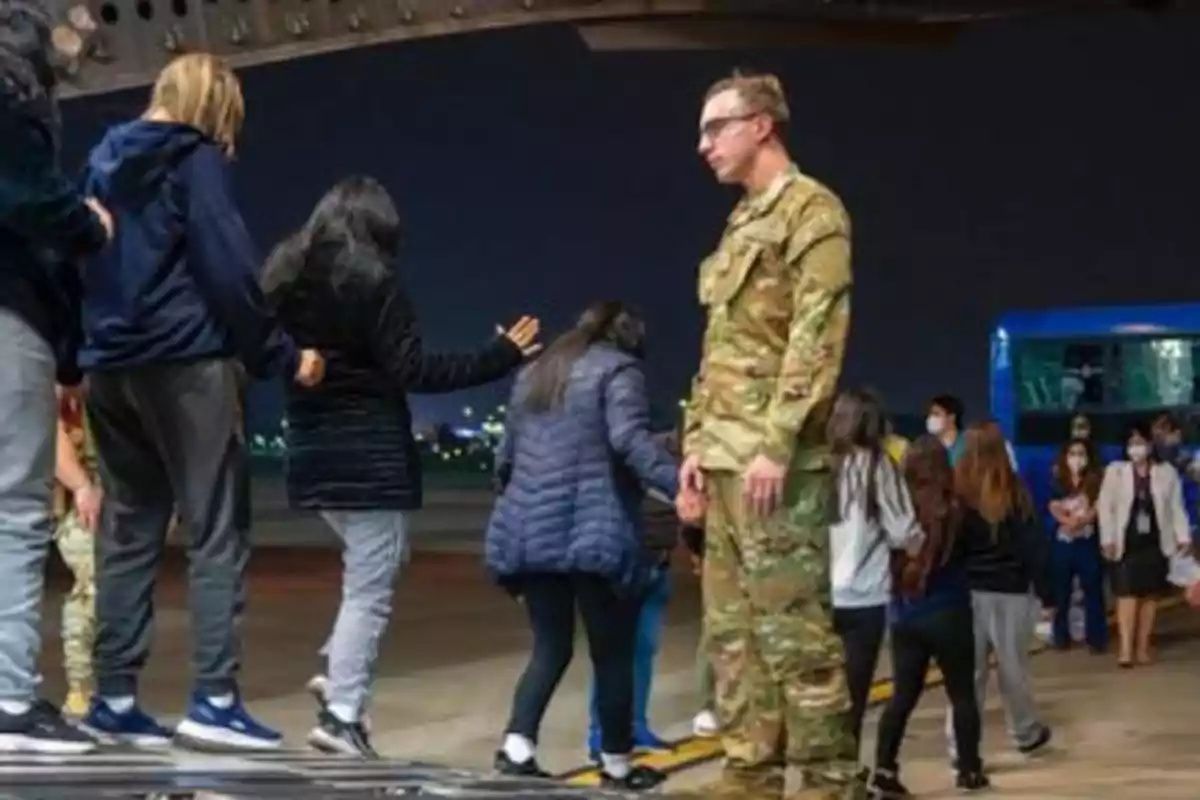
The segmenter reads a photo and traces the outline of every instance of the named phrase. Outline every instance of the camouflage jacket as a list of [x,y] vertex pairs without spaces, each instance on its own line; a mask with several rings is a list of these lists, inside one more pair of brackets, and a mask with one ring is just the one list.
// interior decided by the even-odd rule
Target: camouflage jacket
[[798,470],[820,469],[830,464],[824,429],[842,364],[850,318],[850,220],[841,203],[831,191],[792,167],[761,194],[746,197],[734,208],[717,250],[700,265],[699,298],[707,313],[702,362],[686,410],[684,453],[698,458],[705,469],[742,471],[759,453]]

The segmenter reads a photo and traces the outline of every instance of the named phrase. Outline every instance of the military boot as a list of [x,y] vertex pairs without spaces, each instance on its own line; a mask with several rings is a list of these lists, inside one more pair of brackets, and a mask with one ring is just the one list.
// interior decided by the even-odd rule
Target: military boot
[[773,771],[765,774],[726,771],[720,780],[697,789],[669,791],[664,796],[675,800],[783,800],[785,785],[785,775]]

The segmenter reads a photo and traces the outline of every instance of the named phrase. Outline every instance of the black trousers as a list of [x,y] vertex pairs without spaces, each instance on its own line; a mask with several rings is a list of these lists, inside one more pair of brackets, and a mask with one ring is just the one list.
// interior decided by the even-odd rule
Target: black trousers
[[975,663],[972,613],[969,606],[934,611],[892,628],[891,634],[894,692],[880,719],[877,741],[876,768],[896,771],[899,751],[910,718],[923,693],[931,660],[936,661],[943,675],[945,689],[952,709],[959,769],[965,771],[980,769],[981,717],[976,698],[974,681]]
[[240,648],[234,628],[235,611],[239,603],[247,546],[236,526],[237,475],[243,450],[235,435],[235,371],[230,361],[203,360],[92,373],[87,380],[87,408],[106,497],[96,544],[96,639],[94,651],[98,693],[104,696],[136,695],[138,675],[149,655],[153,629],[153,593],[171,514],[178,508],[189,561],[188,605],[191,614],[192,668],[196,690],[211,697],[235,690]]
[[522,735],[535,743],[547,707],[573,656],[576,605],[583,620],[593,667],[603,752],[612,755],[628,754],[633,750],[634,653],[641,598],[617,593],[609,581],[596,575],[573,573],[527,575],[514,585],[523,600],[534,636],[531,658],[517,685],[507,732]]
[[886,626],[886,605],[860,608],[834,608],[833,618],[835,630],[842,641],[845,652],[845,668],[851,703],[851,722],[856,741],[861,743],[861,731],[871,687],[873,683]]

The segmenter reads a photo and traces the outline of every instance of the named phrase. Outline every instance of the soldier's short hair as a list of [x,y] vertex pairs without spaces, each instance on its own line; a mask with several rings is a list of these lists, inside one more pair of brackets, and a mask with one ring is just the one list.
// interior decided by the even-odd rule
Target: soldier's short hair
[[730,90],[736,91],[750,113],[767,115],[773,122],[779,134],[784,135],[790,122],[790,109],[787,102],[783,85],[779,78],[772,74],[740,69],[736,69],[731,75],[712,84],[707,91],[704,98],[705,102],[717,95]]

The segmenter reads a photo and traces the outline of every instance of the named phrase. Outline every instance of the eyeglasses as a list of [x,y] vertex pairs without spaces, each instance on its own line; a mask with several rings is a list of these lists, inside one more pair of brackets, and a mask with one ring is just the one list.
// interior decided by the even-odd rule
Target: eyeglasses
[[703,138],[715,138],[719,136],[731,125],[738,122],[744,122],[758,116],[759,112],[751,112],[738,115],[729,115],[721,117],[716,117],[703,122],[699,128],[699,135]]

